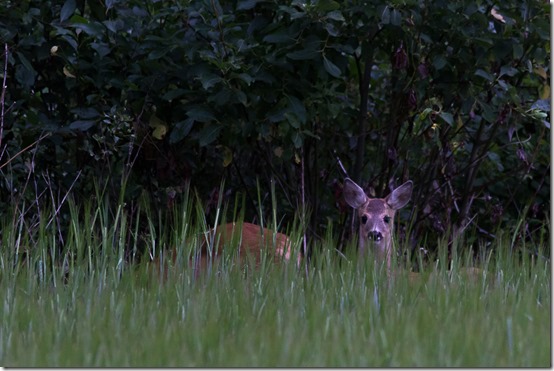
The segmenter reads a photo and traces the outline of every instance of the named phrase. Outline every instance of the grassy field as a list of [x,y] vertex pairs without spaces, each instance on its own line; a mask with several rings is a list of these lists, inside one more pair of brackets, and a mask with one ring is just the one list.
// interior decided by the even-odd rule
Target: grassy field
[[[147,367],[177,366],[216,367],[220,366],[297,367],[477,367],[498,366],[551,367],[551,267],[548,259],[529,260],[524,255],[510,253],[510,239],[499,239],[486,263],[486,270],[475,281],[467,278],[456,268],[450,274],[440,267],[424,273],[420,281],[412,284],[406,271],[402,271],[389,280],[386,274],[371,263],[333,254],[333,241],[322,242],[320,257],[307,274],[294,266],[263,264],[260,270],[240,270],[225,258],[205,276],[194,278],[185,264],[177,263],[163,282],[145,265],[127,265],[122,259],[123,246],[133,228],[118,212],[109,223],[100,213],[90,212],[91,219],[80,222],[71,222],[66,244],[80,257],[69,263],[69,280],[64,284],[62,266],[41,263],[50,261],[48,245],[56,241],[56,233],[43,224],[34,241],[23,232],[18,218],[4,221],[0,265],[0,365],[13,367],[50,366],[124,366]],[[34,245],[25,262],[14,264],[15,250]],[[174,229],[175,235],[168,240],[184,241],[188,231]]]

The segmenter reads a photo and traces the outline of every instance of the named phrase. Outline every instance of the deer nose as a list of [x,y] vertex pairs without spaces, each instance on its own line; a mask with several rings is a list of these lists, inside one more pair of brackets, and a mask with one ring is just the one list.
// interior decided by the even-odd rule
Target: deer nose
[[380,233],[382,232],[374,231],[370,231],[368,234],[368,239],[375,241],[380,241],[383,237],[384,236]]

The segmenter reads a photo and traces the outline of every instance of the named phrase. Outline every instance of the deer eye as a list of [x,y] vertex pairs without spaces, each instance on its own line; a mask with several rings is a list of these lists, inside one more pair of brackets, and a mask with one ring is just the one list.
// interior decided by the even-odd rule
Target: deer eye
[[383,221],[384,219],[384,222],[388,224],[389,223],[391,218],[388,216],[384,216]]
[[361,218],[361,220],[362,224],[366,224],[367,220],[368,219],[366,215],[363,215]]

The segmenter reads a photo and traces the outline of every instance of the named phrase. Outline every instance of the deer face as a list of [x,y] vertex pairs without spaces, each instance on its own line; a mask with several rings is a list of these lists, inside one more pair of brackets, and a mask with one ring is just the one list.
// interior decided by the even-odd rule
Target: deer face
[[390,263],[392,248],[392,236],[395,212],[406,205],[409,201],[411,197],[413,186],[412,182],[408,181],[392,191],[389,195],[384,198],[369,198],[365,193],[362,188],[350,179],[346,178],[343,190],[345,201],[356,210],[359,218],[359,245],[360,253],[363,254],[367,248],[373,248],[376,257],[380,262],[386,259],[388,268]]

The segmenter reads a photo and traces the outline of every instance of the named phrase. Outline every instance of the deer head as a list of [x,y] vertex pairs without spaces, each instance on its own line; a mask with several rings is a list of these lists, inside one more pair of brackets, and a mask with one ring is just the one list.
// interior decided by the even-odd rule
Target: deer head
[[392,250],[392,236],[395,213],[409,202],[412,193],[413,185],[412,181],[408,181],[395,189],[385,198],[371,198],[367,196],[363,189],[350,179],[346,177],[343,191],[345,200],[352,208],[356,209],[359,219],[359,246],[360,254],[364,254],[367,248],[373,248],[377,260],[381,262],[385,259],[390,270],[390,265]]

